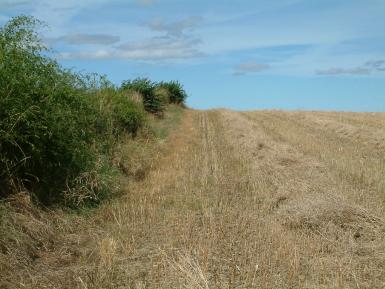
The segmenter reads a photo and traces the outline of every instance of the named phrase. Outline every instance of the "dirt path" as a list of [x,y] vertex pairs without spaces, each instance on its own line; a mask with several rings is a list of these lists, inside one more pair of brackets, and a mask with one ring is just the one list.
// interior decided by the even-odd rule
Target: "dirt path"
[[169,141],[170,149],[161,160],[159,165],[142,181],[128,184],[126,196],[101,208],[87,233],[93,239],[66,276],[68,284],[51,282],[50,288],[317,288],[385,288],[385,137],[385,114],[322,113],[304,112],[294,113],[273,111],[240,113],[224,110],[208,111],[187,111],[180,126]]

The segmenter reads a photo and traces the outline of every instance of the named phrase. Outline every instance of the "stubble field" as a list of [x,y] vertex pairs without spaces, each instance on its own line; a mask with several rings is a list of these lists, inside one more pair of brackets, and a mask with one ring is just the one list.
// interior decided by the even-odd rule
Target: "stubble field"
[[53,248],[8,276],[7,285],[20,288],[273,288],[385,288],[385,113],[284,112],[280,111],[237,112],[225,110],[200,111],[186,110],[180,125],[167,139],[170,149],[163,152],[144,179],[131,181],[124,196],[104,205],[90,217],[76,225],[76,218],[61,226],[63,238],[61,246]]

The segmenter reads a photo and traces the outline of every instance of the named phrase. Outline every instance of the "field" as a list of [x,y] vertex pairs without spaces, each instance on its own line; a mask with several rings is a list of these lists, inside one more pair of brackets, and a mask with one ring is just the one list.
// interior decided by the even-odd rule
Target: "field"
[[252,112],[236,112],[228,110],[195,111],[185,110],[180,121],[164,142],[160,153],[152,156],[151,168],[145,177],[130,181],[123,196],[105,203],[84,216],[55,210],[47,212],[36,211],[24,197],[14,198],[19,211],[12,215],[16,224],[22,224],[31,230],[28,235],[33,241],[27,251],[32,253],[28,256],[16,245],[6,251],[1,245],[0,288],[282,288],[385,288],[385,113],[303,112],[264,111]]

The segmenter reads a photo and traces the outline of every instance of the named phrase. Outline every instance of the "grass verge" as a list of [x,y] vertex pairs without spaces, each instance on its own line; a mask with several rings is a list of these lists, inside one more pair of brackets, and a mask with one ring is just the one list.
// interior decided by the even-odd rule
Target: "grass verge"
[[[166,111],[164,119],[153,118],[148,124],[147,131],[143,130],[135,139],[128,137],[122,141],[113,152],[115,164],[120,171],[114,185],[121,195],[102,203],[99,207],[84,207],[75,210],[63,207],[53,208],[41,208],[33,204],[29,194],[21,192],[13,195],[0,202],[0,288],[73,288],[77,286],[81,287],[82,282],[100,281],[102,285],[112,281],[114,274],[112,266],[117,244],[111,236],[104,236],[102,228],[110,221],[114,222],[120,218],[110,209],[115,204],[119,204],[123,198],[127,198],[133,188],[141,186],[148,173],[156,168],[161,157],[171,152],[167,136],[178,127],[184,112],[182,108],[175,106]],[[112,282],[110,289],[114,287]]]

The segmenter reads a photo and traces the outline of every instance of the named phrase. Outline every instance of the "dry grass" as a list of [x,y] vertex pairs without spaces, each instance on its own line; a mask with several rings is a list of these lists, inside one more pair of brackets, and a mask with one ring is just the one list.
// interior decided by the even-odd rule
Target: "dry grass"
[[[6,203],[8,208],[2,215],[1,234],[6,229],[8,238],[0,243],[0,284],[5,288],[312,288],[385,288],[385,203],[384,114],[293,112],[274,111],[239,113],[223,110],[210,111],[186,111],[181,124],[168,138],[159,155],[153,147],[155,160],[143,164],[129,153],[116,159],[124,168],[126,162],[137,162],[131,174],[142,169],[146,171],[145,176],[126,180],[126,194],[85,216],[71,215],[61,212],[44,212],[35,209],[25,197]],[[129,146],[121,150],[140,151],[141,147]]]

